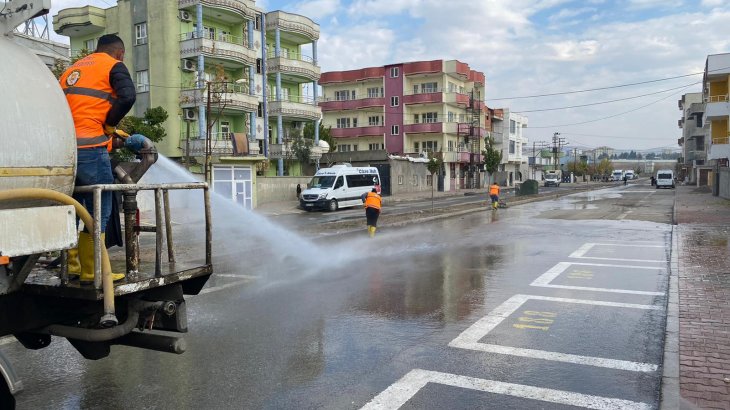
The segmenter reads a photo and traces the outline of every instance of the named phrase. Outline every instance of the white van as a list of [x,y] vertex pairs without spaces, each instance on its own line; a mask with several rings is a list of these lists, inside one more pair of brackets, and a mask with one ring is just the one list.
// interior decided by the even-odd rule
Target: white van
[[353,167],[348,164],[336,165],[329,168],[323,168],[317,171],[305,190],[300,195],[300,208],[308,211],[319,209],[327,209],[334,212],[339,208],[355,206],[362,206],[362,195],[370,191],[374,188],[379,188],[380,180],[378,169],[374,167]]
[[629,180],[637,179],[636,178],[636,176],[633,170],[626,170],[624,176]]
[[661,170],[657,171],[656,178],[656,189],[659,189],[660,187],[671,188],[675,188],[674,174],[672,170],[664,169],[666,170]]

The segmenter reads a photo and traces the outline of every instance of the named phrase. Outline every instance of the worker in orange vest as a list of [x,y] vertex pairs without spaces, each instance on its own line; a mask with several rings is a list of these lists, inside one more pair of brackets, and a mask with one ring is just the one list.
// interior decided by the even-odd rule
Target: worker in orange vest
[[493,210],[498,208],[499,200],[500,189],[499,185],[495,182],[489,187],[489,195],[491,199],[492,206]]
[[377,223],[378,218],[380,214],[382,205],[382,200],[381,196],[377,192],[376,188],[374,188],[364,196],[364,205],[366,213],[366,218],[368,230],[370,237],[374,237],[376,229]]
[[[99,37],[95,52],[79,60],[65,71],[60,78],[60,83],[70,108],[76,131],[77,155],[76,186],[114,183],[109,154],[112,148],[113,136],[118,135],[124,137],[128,134],[116,130],[116,126],[131,109],[136,99],[136,90],[128,70],[123,63],[125,48],[123,41],[116,35],[108,34]],[[93,238],[89,232],[93,227],[85,226],[84,231],[79,234],[78,257],[80,264],[80,280],[83,284],[94,283],[94,255]],[[101,233],[101,244],[105,243],[106,226],[111,214],[112,191],[103,191],[101,201],[101,213],[99,217]],[[74,194],[74,198],[78,201],[93,215],[93,195],[90,193]],[[102,244],[102,272],[112,272],[106,248]],[[124,274],[113,274],[113,280],[123,279]]]

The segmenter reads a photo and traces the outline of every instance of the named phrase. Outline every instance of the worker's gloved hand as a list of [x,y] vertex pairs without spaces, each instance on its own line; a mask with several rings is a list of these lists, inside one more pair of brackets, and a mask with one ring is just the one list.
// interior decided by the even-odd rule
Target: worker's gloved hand
[[115,135],[124,139],[126,139],[130,137],[130,135],[126,132],[120,129],[116,129],[114,133]]
[[113,135],[117,131],[115,126],[107,125],[109,124],[104,124],[104,131],[105,135],[109,135],[109,136]]
[[128,136],[125,140],[125,147],[131,150],[137,154],[144,146],[145,140],[146,139],[143,135],[139,134],[135,134]]

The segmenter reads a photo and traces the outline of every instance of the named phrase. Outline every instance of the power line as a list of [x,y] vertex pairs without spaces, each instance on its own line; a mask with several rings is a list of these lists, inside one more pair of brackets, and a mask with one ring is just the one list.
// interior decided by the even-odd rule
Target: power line
[[519,110],[511,110],[511,112],[518,113],[523,113],[538,112],[559,110],[584,107],[604,104],[622,101],[639,98],[647,96],[659,94],[670,91],[681,89],[702,83],[701,81],[693,83],[655,92],[640,95],[617,99],[604,101],[600,102],[591,103],[569,106],[550,108],[518,111]]
[[[687,77],[698,75],[704,75],[704,72],[697,72],[695,73],[681,75],[659,79],[650,80],[639,82],[622,84],[610,86],[595,88],[579,90],[542,94],[522,96],[503,97],[495,98],[489,98],[488,101],[534,98],[581,93],[604,90],[618,88],[626,87],[670,80]],[[713,70],[709,70],[708,73],[710,72],[721,71],[730,68],[730,67],[723,67]]]
[[[616,117],[637,111],[644,108],[664,100],[674,95],[678,94],[678,92],[675,92],[645,105],[635,108],[631,110],[600,118],[576,123],[564,124],[559,125],[541,126],[531,126],[527,128],[534,128],[538,129],[543,128],[553,128],[570,126],[581,125],[600,121]],[[688,88],[688,86],[684,88]],[[682,89],[680,92],[684,90]]]

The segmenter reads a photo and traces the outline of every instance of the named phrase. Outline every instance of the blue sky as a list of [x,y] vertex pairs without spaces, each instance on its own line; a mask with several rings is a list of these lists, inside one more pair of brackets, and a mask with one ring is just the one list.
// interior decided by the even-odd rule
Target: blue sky
[[[676,103],[684,92],[700,92],[701,75],[598,91],[537,98],[509,98],[606,87],[662,79],[702,72],[707,54],[730,52],[730,0],[588,0],[582,1],[550,0],[260,0],[255,3],[267,11],[279,9],[307,16],[320,25],[319,62],[323,72],[381,65],[397,62],[438,59],[457,59],[484,73],[487,79],[486,101],[491,108],[508,107],[515,111],[528,111],[529,125],[525,133],[531,141],[549,140],[553,132],[560,132],[572,146],[589,148],[605,145],[620,149],[678,148],[676,141],[682,135],[676,121],[682,116]],[[91,3],[104,8],[115,0],[54,0],[54,9]],[[576,108],[541,111],[547,109],[597,103],[619,99],[627,100]]]

